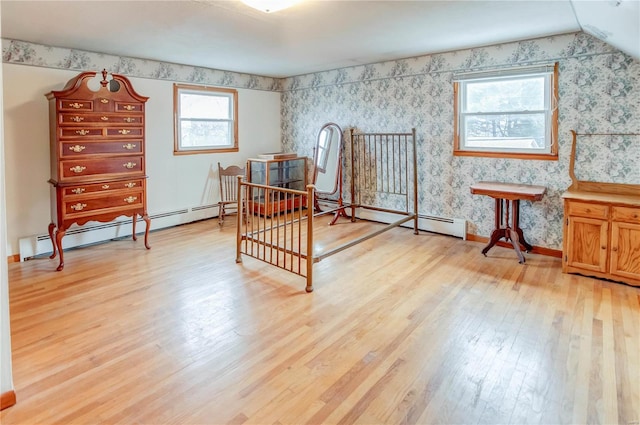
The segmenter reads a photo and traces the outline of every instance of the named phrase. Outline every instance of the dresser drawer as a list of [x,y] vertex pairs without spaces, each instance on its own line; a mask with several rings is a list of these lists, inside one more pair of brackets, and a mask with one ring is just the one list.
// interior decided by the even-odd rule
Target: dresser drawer
[[122,128],[114,127],[112,128],[106,128],[106,132],[107,136],[126,137],[143,137],[143,127],[138,127]]
[[116,112],[143,112],[144,110],[144,106],[142,103],[130,102],[115,102],[115,108]]
[[103,193],[109,191],[119,190],[138,189],[143,187],[144,181],[139,179],[134,179],[122,181],[101,183],[95,184],[85,184],[69,187],[65,187],[63,190],[64,195],[67,196],[84,195],[94,193]]
[[632,207],[625,207],[613,206],[612,209],[612,220],[617,221],[632,223],[640,223],[640,207],[630,208]]
[[62,148],[61,157],[75,157],[87,155],[112,154],[137,154],[143,152],[143,145],[142,140],[133,140],[129,141],[96,141],[76,142],[66,142],[62,143]]
[[143,163],[143,156],[128,156],[127,157],[80,159],[72,160],[72,159],[60,161],[60,175],[65,179],[79,179],[93,177],[98,178],[102,176],[136,174],[144,173]]
[[579,202],[574,202],[572,201],[568,203],[568,214],[572,216],[578,216],[604,219],[608,218],[609,211],[609,207],[606,205],[595,204]]
[[82,125],[88,123],[113,124],[117,126],[126,125],[141,125],[143,122],[143,115],[108,114],[96,114],[63,113],[59,114],[59,124]]
[[86,127],[81,128],[75,127],[59,127],[59,137],[67,139],[74,138],[80,138],[103,137],[103,129],[100,127],[92,127],[94,128]]
[[93,101],[89,100],[72,100],[66,99],[64,100],[58,100],[58,108],[62,111],[66,110],[85,111],[93,111]]
[[98,214],[103,210],[124,209],[143,206],[144,200],[144,196],[143,192],[140,188],[139,190],[132,190],[125,192],[109,192],[99,196],[93,195],[64,198],[64,203],[63,208],[66,216],[69,218],[74,215],[87,213]]

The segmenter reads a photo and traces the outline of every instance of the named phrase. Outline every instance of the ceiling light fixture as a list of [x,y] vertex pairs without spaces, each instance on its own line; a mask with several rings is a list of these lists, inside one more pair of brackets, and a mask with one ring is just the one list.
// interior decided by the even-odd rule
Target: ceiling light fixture
[[266,13],[271,13],[288,8],[302,0],[240,0],[246,5]]

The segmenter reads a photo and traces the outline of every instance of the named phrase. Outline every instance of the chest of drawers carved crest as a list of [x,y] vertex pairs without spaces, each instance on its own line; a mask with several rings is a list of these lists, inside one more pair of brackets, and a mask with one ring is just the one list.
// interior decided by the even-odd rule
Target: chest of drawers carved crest
[[132,217],[133,229],[133,239],[136,240],[136,222],[139,215],[146,223],[144,245],[149,250],[148,237],[150,222],[146,205],[145,138],[145,103],[149,98],[136,93],[128,78],[114,73],[109,80],[107,71],[103,70],[99,87],[95,91],[88,85],[96,77],[97,72],[84,72],[71,79],[62,90],[48,93],[50,121],[50,137],[52,221],[48,228],[53,247],[52,259],[59,253],[60,258],[58,272],[64,268],[62,240],[71,224],[83,225],[90,221],[109,222],[121,216]]

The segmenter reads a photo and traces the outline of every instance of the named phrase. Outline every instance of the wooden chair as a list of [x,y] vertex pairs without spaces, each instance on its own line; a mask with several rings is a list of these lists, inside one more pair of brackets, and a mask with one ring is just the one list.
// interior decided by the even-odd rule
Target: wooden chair
[[218,167],[220,186],[220,200],[218,204],[219,208],[219,226],[223,225],[225,215],[227,215],[227,209],[236,210],[235,213],[237,213],[237,204],[238,176],[246,176],[245,168],[234,165],[231,165],[224,169],[218,161]]

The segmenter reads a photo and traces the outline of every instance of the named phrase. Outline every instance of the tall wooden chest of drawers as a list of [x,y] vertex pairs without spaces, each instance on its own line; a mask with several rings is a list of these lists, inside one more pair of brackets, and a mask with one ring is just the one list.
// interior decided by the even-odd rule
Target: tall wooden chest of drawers
[[52,211],[52,222],[49,226],[49,235],[53,243],[53,259],[59,252],[60,258],[58,272],[64,268],[62,240],[71,224],[83,225],[90,221],[109,222],[121,216],[133,217],[133,239],[136,239],[136,222],[139,215],[146,223],[144,242],[147,250],[150,221],[146,206],[145,137],[145,103],[148,98],[135,92],[129,80],[125,76],[113,74],[111,80],[104,69],[99,87],[94,88],[89,85],[95,78],[97,72],[84,72],[69,81],[62,90],[48,93],[50,117],[50,130]]

